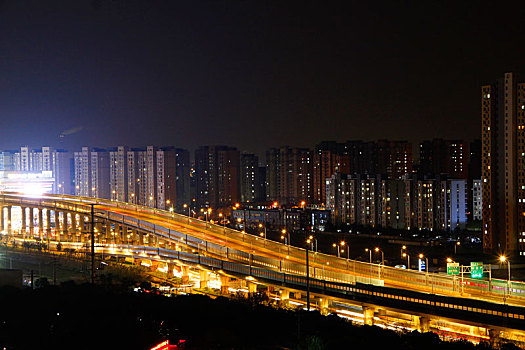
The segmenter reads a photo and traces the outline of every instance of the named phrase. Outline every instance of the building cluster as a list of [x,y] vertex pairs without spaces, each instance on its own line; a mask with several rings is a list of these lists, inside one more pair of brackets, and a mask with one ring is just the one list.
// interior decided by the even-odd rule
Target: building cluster
[[[22,147],[17,151],[0,151],[0,190],[21,190],[28,186],[32,193],[40,191],[103,198],[180,211],[187,208],[231,209],[236,203],[246,203],[234,214],[246,216],[244,209],[250,210],[247,220],[261,223],[261,215],[270,215],[278,227],[287,222],[309,222],[311,226],[327,223],[326,210],[318,217],[310,217],[318,208],[329,209],[331,221],[337,225],[351,224],[401,229],[452,230],[465,225],[467,219],[482,220],[483,245],[485,252],[504,252],[508,254],[525,256],[525,81],[520,81],[515,73],[507,73],[496,82],[481,87],[481,103],[482,139],[468,144],[461,140],[432,139],[421,142],[414,160],[412,143],[384,140],[372,141],[322,142],[313,148],[278,147],[267,150],[264,165],[256,154],[242,153],[232,146],[206,146],[198,148],[192,162],[189,151],[178,148],[149,146],[141,150],[124,146],[108,149],[85,147],[74,153],[49,147],[38,149]],[[305,216],[303,211],[289,211],[260,212],[261,208],[270,208],[276,202],[280,209],[304,207],[303,201],[313,211]]]
[[71,153],[67,151],[44,146],[40,149],[32,149],[28,147],[22,147],[18,151],[0,151],[0,190],[23,190],[24,184],[32,192],[37,192],[41,188],[47,192],[72,194],[72,163]]
[[351,141],[340,143],[329,141],[318,144],[314,149],[285,147],[268,149],[266,153],[266,163],[263,167],[257,155],[241,152],[232,146],[204,146],[197,149],[192,163],[189,151],[181,148],[149,146],[143,149],[121,146],[109,149],[83,147],[78,151],[71,153],[46,147],[37,150],[23,147],[18,151],[5,151],[0,153],[0,170],[14,170],[22,172],[51,171],[53,178],[52,192],[56,193],[123,201],[146,206],[181,211],[189,206],[194,210],[205,208],[219,209],[230,208],[237,203],[278,203],[279,207],[293,208],[303,202],[312,207],[331,210],[331,221],[337,225],[351,224],[406,229],[452,230],[466,223],[469,202],[480,206],[472,209],[474,219],[480,218],[481,196],[479,181],[468,175],[478,176],[480,171],[469,172],[469,158],[477,159],[479,141],[472,144],[470,154],[464,142],[436,139],[420,143],[420,162],[413,162],[412,144],[405,141]]

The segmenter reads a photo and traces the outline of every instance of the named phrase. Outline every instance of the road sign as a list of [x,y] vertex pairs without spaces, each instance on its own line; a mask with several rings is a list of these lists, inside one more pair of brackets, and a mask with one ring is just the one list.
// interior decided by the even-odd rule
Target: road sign
[[481,262],[471,262],[471,278],[478,279],[484,278],[483,277],[483,263]]
[[419,272],[426,271],[427,267],[426,268],[426,263],[425,259],[421,259],[420,257],[419,262]]
[[447,275],[459,275],[460,271],[459,263],[447,263]]

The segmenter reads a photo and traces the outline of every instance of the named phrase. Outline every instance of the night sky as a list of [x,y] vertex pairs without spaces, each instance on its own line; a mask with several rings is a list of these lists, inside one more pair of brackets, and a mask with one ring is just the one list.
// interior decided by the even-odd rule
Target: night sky
[[[171,145],[193,149],[204,144],[229,144],[245,151],[261,153],[269,147],[286,145],[311,147],[322,140],[375,139],[405,139],[414,142],[433,137],[474,139],[480,136],[480,85],[495,80],[508,71],[525,72],[525,2],[473,1],[364,1],[360,2],[214,1],[40,1],[7,0],[0,3],[0,149],[48,145],[74,150],[83,145],[105,147],[126,144],[132,146]],[[59,143],[59,134],[69,128],[77,131]]]

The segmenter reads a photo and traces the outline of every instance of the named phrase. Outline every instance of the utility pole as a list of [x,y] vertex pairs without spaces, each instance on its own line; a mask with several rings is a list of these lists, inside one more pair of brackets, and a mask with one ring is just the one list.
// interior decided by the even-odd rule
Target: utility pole
[[307,310],[310,311],[310,285],[309,266],[309,251],[308,247],[310,242],[310,240],[307,240],[306,249],[306,272],[307,292]]
[[94,225],[94,208],[95,204],[90,204],[91,206],[91,284],[94,284],[95,274],[95,269],[94,271],[95,263],[95,247],[94,242],[95,238]]

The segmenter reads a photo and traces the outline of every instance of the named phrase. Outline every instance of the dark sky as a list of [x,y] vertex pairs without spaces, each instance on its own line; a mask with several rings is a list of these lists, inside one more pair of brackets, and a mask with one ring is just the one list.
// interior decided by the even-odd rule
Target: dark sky
[[82,130],[64,138],[64,147],[74,149],[83,145],[106,147],[124,144],[133,146],[172,145],[192,149],[203,144],[230,144],[246,151],[263,152],[266,148],[285,144],[310,147],[323,140],[372,139],[407,139],[414,142],[433,137],[474,139],[479,136],[479,86],[498,78],[506,71],[525,72],[525,2],[475,1],[363,1],[359,2],[217,1],[41,1],[5,0],[0,2],[0,149],[46,145],[59,146],[58,136],[63,130],[83,126]]

